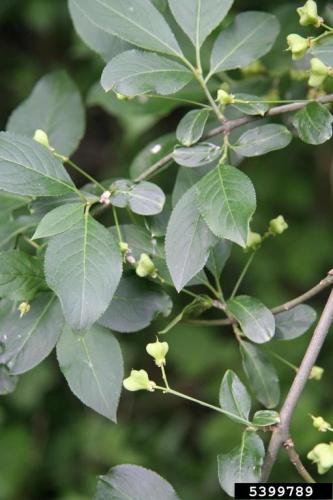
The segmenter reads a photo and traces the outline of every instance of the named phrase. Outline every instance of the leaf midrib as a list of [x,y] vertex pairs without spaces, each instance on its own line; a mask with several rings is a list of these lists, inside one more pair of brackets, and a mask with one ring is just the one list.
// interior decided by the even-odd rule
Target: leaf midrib
[[268,21],[267,17],[263,22],[256,26],[256,28],[251,32],[237,44],[235,46],[223,59],[219,61],[219,62],[215,67],[211,69],[208,76],[207,75],[207,79],[211,77],[221,65],[237,51],[245,43]]
[[[96,0],[96,2],[117,15],[130,23],[141,30],[149,36],[157,41],[162,45],[169,49],[173,54],[181,59],[183,58],[182,54],[171,47],[165,42],[161,40],[155,35],[136,23],[134,21],[110,6],[105,4],[100,0]],[[105,32],[108,32],[100,26],[80,8],[77,2],[76,3],[77,7],[82,11],[86,18],[90,20],[93,25]],[[131,44],[133,43],[132,41],[123,37],[119,37]],[[138,45],[141,46],[143,45]]]

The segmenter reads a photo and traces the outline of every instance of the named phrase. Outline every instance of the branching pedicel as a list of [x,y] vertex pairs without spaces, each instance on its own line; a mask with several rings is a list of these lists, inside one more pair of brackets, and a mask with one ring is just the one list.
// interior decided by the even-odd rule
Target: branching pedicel
[[[240,447],[218,456],[218,476],[222,489],[232,497],[235,482],[267,481],[280,449],[284,447],[302,479],[309,482],[314,481],[299,457],[290,434],[290,423],[297,403],[309,378],[320,380],[324,370],[315,364],[333,319],[333,297],[331,293],[299,368],[261,346],[274,338],[285,342],[304,334],[316,320],[316,312],[304,303],[333,284],[332,272],[310,291],[271,310],[255,297],[238,294],[247,271],[266,240],[283,234],[289,226],[281,214],[271,220],[264,235],[249,228],[256,209],[256,192],[250,179],[238,166],[243,158],[259,156],[289,146],[295,132],[304,143],[319,145],[331,138],[333,120],[329,106],[333,99],[326,86],[333,75],[333,29],[319,16],[316,2],[309,0],[297,10],[300,24],[318,30],[318,36],[305,37],[293,32],[287,36],[288,50],[296,62],[311,54],[308,67],[294,67],[289,60],[285,73],[291,90],[296,79],[303,92],[299,99],[285,99],[276,74],[272,74],[260,59],[269,53],[280,33],[278,18],[265,12],[247,12],[234,16],[230,9],[234,1],[168,0],[161,12],[152,0],[69,0],[69,8],[75,27],[85,42],[108,62],[100,79],[106,95],[93,88],[88,101],[129,114],[135,111],[159,116],[182,104],[192,108],[181,120],[174,135],[147,149],[133,161],[128,179],[98,181],[70,159],[84,134],[84,105],[73,81],[63,72],[51,73],[38,82],[30,97],[10,117],[6,131],[0,134],[0,205],[9,208],[5,239],[0,243],[0,347],[0,386],[5,394],[14,389],[17,377],[38,365],[56,346],[58,362],[72,391],[88,406],[115,422],[122,384],[129,391],[145,390],[179,397],[219,413],[244,427]],[[252,414],[251,395],[236,373],[228,369],[222,380],[218,407],[173,389],[166,374],[166,361],[172,338],[167,342],[160,338],[180,322],[230,327],[240,351],[244,372],[253,395],[265,408]],[[170,316],[173,306],[170,295],[174,289],[192,299],[183,310],[166,323],[155,342],[149,343],[146,350],[161,371],[162,386],[155,383],[144,369],[134,370],[124,380],[122,351],[111,331],[126,333],[144,329],[160,314]],[[139,488],[138,480],[158,482],[160,494],[177,496],[172,487],[158,475],[139,467],[120,465],[99,481],[96,499],[112,493],[127,495],[127,487]],[[229,298],[219,280],[234,244],[243,247],[248,257]],[[274,356],[297,373],[280,412],[275,411],[280,399],[279,378],[269,356]],[[167,167],[173,173],[179,165],[170,210],[165,195],[161,188],[148,180]],[[323,474],[333,465],[333,452],[330,443],[320,443],[307,455]],[[263,72],[268,92],[258,95],[247,93],[250,76]],[[81,189],[75,186],[65,166],[84,176],[88,183]],[[319,431],[331,431],[331,425],[320,416],[312,420]],[[182,29],[177,39],[169,26],[170,19]],[[260,431],[273,435],[266,451]],[[185,55],[185,36],[193,46],[192,55]],[[98,221],[102,213],[112,224],[108,228]],[[209,319],[209,312],[215,309],[221,314],[221,319]],[[126,475],[126,482],[114,481],[114,473]],[[56,88],[62,88],[61,107],[57,101]],[[211,54],[204,43],[210,37],[212,42]],[[288,127],[281,121],[287,113]]]

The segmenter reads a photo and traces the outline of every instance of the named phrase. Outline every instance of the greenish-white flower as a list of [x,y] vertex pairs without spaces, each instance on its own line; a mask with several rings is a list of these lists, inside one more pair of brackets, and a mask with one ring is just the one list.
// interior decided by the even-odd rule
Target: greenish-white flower
[[235,97],[233,94],[229,94],[229,93],[222,89],[219,89],[217,95],[217,99],[218,103],[222,105],[231,104],[235,102]]
[[33,139],[40,144],[46,147],[51,151],[54,151],[54,148],[51,147],[49,141],[48,135],[47,134],[44,130],[40,129],[37,129],[34,134]]
[[297,34],[291,34],[287,36],[287,41],[288,47],[292,54],[292,59],[294,60],[298,60],[302,58],[306,53],[310,46],[309,40]]
[[299,22],[303,26],[308,26],[313,25],[317,27],[319,27],[322,22],[322,18],[318,16],[318,10],[317,3],[313,0],[307,0],[304,6],[297,8],[297,13],[299,14],[300,18]]
[[317,380],[317,381],[321,380],[324,373],[324,369],[322,367],[315,365],[312,369],[310,374],[309,379],[313,380]]
[[284,231],[288,229],[288,225],[283,216],[281,215],[280,215],[274,219],[271,220],[269,224],[269,230],[271,234],[275,235],[279,235],[283,233]]
[[136,274],[140,277],[154,276],[156,273],[156,268],[153,262],[147,253],[141,253],[139,261],[136,270]]
[[255,249],[259,248],[262,242],[262,237],[259,233],[253,232],[250,230],[248,234],[246,249],[257,250]]
[[130,376],[123,381],[123,386],[129,391],[133,391],[146,390],[152,392],[154,391],[156,386],[155,382],[151,381],[146,371],[142,369],[140,370],[136,370],[132,369]]
[[311,68],[309,82],[308,82],[311,87],[317,87],[321,85],[329,74],[330,74],[330,68],[323,63],[320,59],[316,58],[312,58],[310,62]]
[[153,343],[149,343],[146,347],[146,349],[147,353],[155,359],[155,362],[158,367],[164,366],[166,363],[166,356],[169,350],[169,346],[167,342],[160,342],[159,340],[155,340],[157,341]]
[[318,473],[321,474],[325,474],[333,465],[333,443],[321,443],[317,445],[308,453],[307,458],[317,465]]
[[313,421],[313,426],[321,432],[326,432],[329,430],[331,430],[331,424],[326,421],[321,416],[315,417],[311,415],[311,417]]

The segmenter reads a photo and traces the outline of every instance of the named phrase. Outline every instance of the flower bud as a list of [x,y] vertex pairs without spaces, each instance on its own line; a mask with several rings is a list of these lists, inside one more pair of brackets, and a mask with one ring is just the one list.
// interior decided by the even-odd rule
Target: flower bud
[[318,472],[320,474],[325,474],[333,465],[333,443],[328,444],[324,443],[321,443],[317,445],[308,453],[307,458],[313,461],[312,462],[317,464]]
[[292,59],[294,60],[298,60],[302,58],[310,47],[309,40],[297,34],[291,34],[287,36],[287,41],[289,49],[292,53]]
[[119,242],[119,247],[122,254],[124,254],[128,253],[129,249],[129,247],[128,243],[124,242],[120,241],[122,242]]
[[30,311],[30,304],[26,302],[23,302],[19,305],[18,310],[20,313],[20,318],[21,318]]
[[321,380],[322,377],[324,373],[324,369],[321,367],[315,365],[312,369],[309,378],[311,380],[317,380],[317,381]]
[[54,151],[54,148],[51,147],[49,143],[48,135],[47,134],[44,130],[40,129],[37,129],[34,134],[33,138],[35,141],[49,149],[50,151]]
[[156,268],[153,262],[149,256],[143,252],[140,256],[140,258],[136,269],[136,273],[139,277],[143,277],[152,276],[156,273]]
[[123,381],[123,385],[128,391],[132,391],[145,390],[152,392],[154,391],[156,386],[155,382],[150,380],[146,371],[141,369],[142,370],[132,370],[130,376]]
[[155,343],[150,343],[146,346],[146,350],[148,354],[154,358],[157,366],[160,367],[166,364],[166,359],[165,359],[169,349],[169,346],[167,342],[161,342],[157,339]]
[[134,265],[136,262],[136,260],[133,254],[130,253],[126,255],[126,262],[131,265]]
[[300,21],[300,25],[304,26],[308,26],[313,25],[317,27],[321,26],[322,20],[323,19],[318,16],[318,11],[316,2],[313,0],[307,0],[307,1],[303,7],[301,7],[297,8],[297,13],[299,14],[300,18],[299,23]]
[[283,233],[288,227],[287,223],[282,215],[281,215],[271,220],[269,224],[269,230],[272,235],[279,235]]
[[319,417],[315,417],[311,415],[311,417],[313,421],[313,426],[321,432],[325,432],[329,430],[331,430],[331,425],[320,416]]
[[311,68],[309,82],[308,82],[311,87],[317,87],[321,85],[324,81],[330,72],[330,68],[325,65],[320,59],[316,58],[312,58],[310,64],[311,64]]
[[219,89],[217,95],[217,102],[222,105],[231,104],[235,102],[235,97],[233,94],[229,94],[229,93],[222,89]]
[[111,194],[111,192],[109,191],[105,191],[100,197],[100,203],[107,206],[108,205],[112,202],[110,200]]
[[250,230],[248,234],[246,249],[251,250],[249,249],[255,250],[260,247],[260,246],[262,242],[262,238],[260,234],[255,232],[253,232]]

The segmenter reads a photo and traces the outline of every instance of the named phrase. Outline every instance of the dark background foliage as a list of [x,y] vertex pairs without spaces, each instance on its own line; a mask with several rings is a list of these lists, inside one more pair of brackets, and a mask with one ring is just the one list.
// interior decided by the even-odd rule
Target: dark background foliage
[[[117,426],[84,407],[70,392],[56,365],[53,356],[21,379],[15,393],[0,400],[0,500],[7,500],[83,500],[92,498],[97,476],[115,464],[132,463],[152,468],[170,481],[183,499],[193,500],[225,498],[217,482],[216,454],[227,451],[239,441],[239,430],[237,425],[204,409],[161,394],[127,393],[121,402]],[[244,167],[256,186],[258,197],[258,211],[253,225],[256,230],[263,231],[270,219],[282,212],[291,227],[282,237],[265,244],[249,273],[242,290],[254,294],[270,306],[286,300],[309,288],[324,276],[332,263],[332,194],[333,190],[332,141],[318,148],[305,145],[296,139],[286,150],[247,161]],[[1,68],[0,91],[0,125],[4,128],[10,111],[29,94],[34,84],[43,74],[58,68],[66,68],[85,94],[98,79],[103,64],[80,41],[75,34],[68,14],[65,0],[0,0],[0,54]],[[181,325],[169,333],[170,353],[168,367],[172,384],[187,393],[215,403],[222,375],[227,368],[232,368],[244,379],[236,346],[231,331]],[[126,174],[129,162],[144,144],[173,129],[185,111],[178,109],[152,127],[130,117],[115,118],[96,108],[89,108],[86,136],[74,159],[84,168],[100,178]],[[333,421],[331,372],[332,342],[330,337],[319,361],[326,371],[322,382],[310,381],[294,417],[293,434],[300,453],[304,456],[322,437],[312,427],[308,413],[321,414],[329,421]],[[144,368],[158,377],[144,352],[144,346],[154,333],[154,329],[121,337],[128,372],[131,367]],[[309,332],[305,337],[275,348],[297,366],[309,338]],[[236,250],[223,276],[224,287],[231,288],[246,257],[241,250]],[[272,10],[284,3],[276,0],[252,1],[236,1],[237,10],[261,9]],[[282,453],[271,479],[295,481],[295,473]],[[293,372],[277,361],[284,395],[292,380]],[[162,175],[159,180],[167,192],[172,188],[169,175]],[[313,300],[319,311],[324,301],[324,295]],[[333,481],[333,471],[325,479]]]

